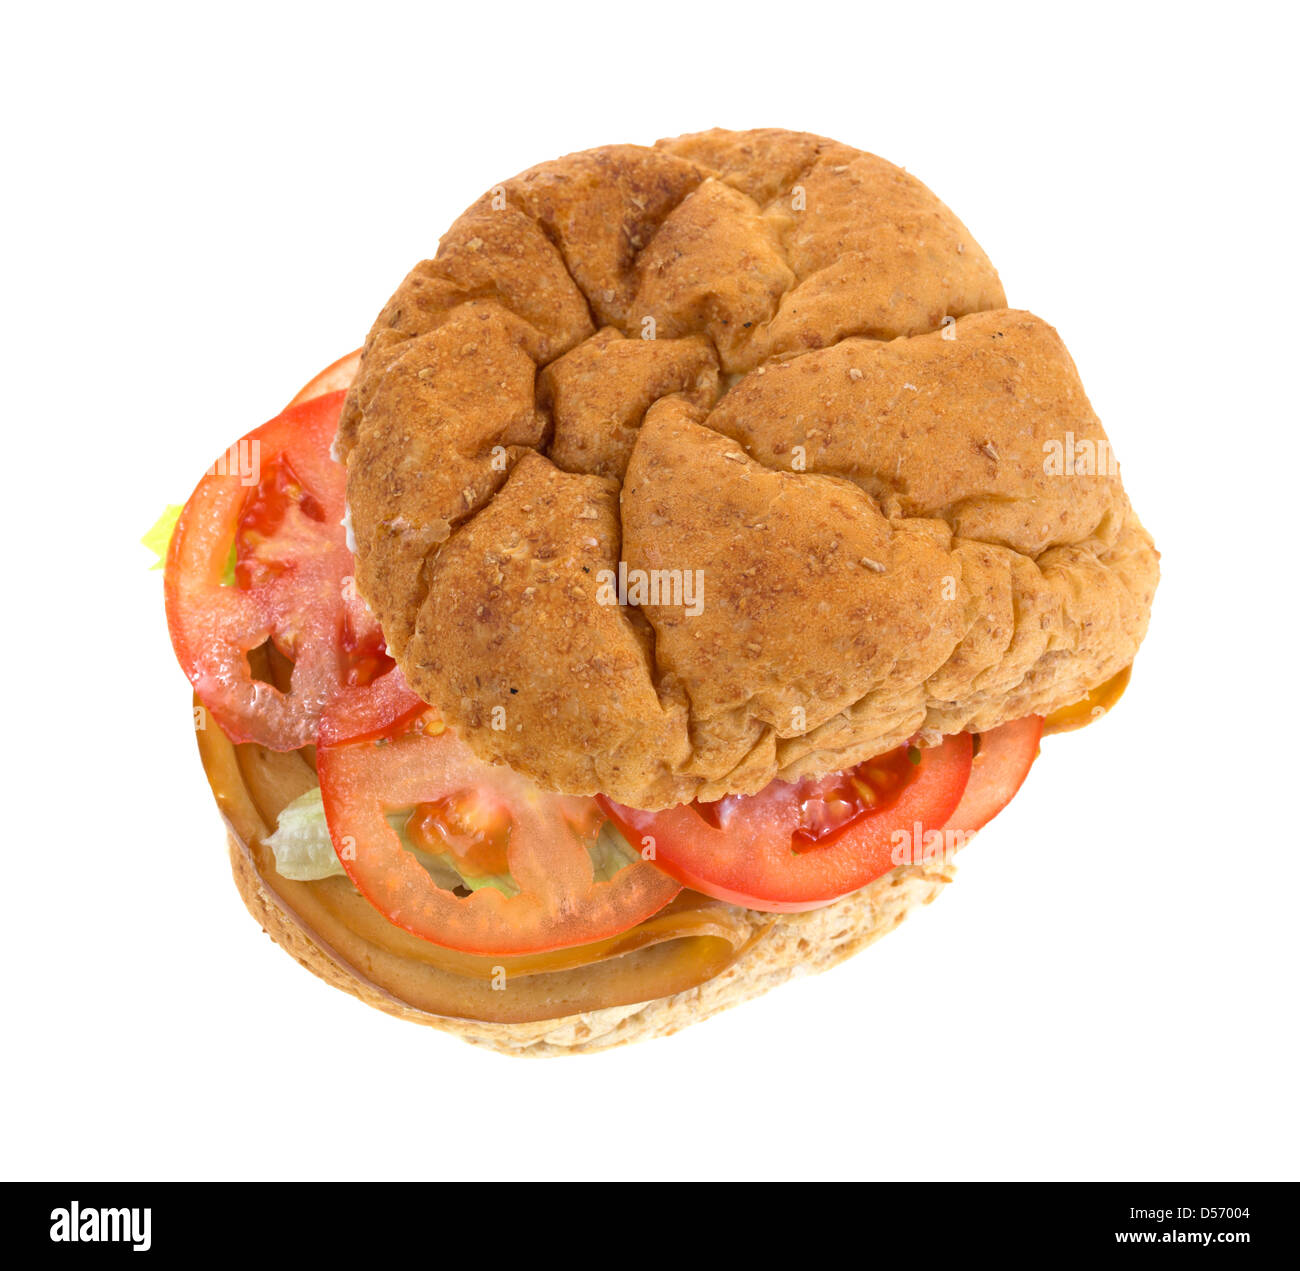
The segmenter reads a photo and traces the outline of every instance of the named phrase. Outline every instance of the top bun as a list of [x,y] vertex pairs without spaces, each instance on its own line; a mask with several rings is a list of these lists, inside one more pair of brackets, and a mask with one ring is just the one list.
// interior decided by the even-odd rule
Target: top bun
[[1102,429],[1057,332],[1028,312],[1009,310],[993,265],[957,218],[921,182],[879,158],[806,133],[713,131],[642,146],[604,147],[543,164],[487,192],[407,277],[373,326],[340,425],[360,587],[408,680],[485,759],[504,762],[548,788],[650,808],[759,790],[770,781],[842,769],[913,737],[983,729],[1075,702],[1130,663],[1146,630],[1159,557],[1128,503]]

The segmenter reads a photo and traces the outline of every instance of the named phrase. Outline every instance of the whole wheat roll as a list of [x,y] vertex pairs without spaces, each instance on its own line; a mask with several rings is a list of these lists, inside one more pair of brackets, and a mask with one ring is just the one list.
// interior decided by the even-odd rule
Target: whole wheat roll
[[[1061,338],[1041,317],[1009,307],[994,267],[963,223],[915,177],[875,156],[808,133],[714,131],[643,146],[609,146],[544,163],[488,191],[448,230],[434,259],[417,264],[374,323],[340,422],[359,585],[408,681],[486,761],[505,763],[547,789],[654,809],[844,769],[909,739],[984,729],[1074,703],[1129,665],[1146,631],[1159,556],[1128,501],[1109,443]],[[674,600],[606,604],[602,581],[621,569],[699,578],[699,613]],[[1069,472],[1052,468],[1054,447],[1070,454]],[[1072,464],[1080,446],[1094,468]]]

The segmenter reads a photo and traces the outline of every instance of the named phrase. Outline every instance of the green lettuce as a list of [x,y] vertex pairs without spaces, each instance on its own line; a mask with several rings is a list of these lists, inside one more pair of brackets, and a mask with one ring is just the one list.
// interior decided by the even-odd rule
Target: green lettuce
[[150,567],[151,570],[161,570],[164,566],[170,543],[176,524],[183,509],[183,505],[168,505],[155,523],[140,540],[142,544],[158,557]]
[[609,881],[618,871],[640,859],[639,854],[630,846],[613,821],[607,820],[602,826],[595,844],[589,849],[596,882]]
[[278,816],[276,829],[266,842],[275,855],[276,870],[282,877],[295,881],[312,881],[345,873],[333,847],[326,825],[320,789],[316,786],[284,807]]
[[[156,555],[156,561],[150,566],[150,570],[160,570],[164,568],[170,545],[183,505],[168,505],[155,523],[139,541]],[[236,581],[235,570],[237,555],[236,546],[232,542],[222,580],[223,585],[234,585]]]

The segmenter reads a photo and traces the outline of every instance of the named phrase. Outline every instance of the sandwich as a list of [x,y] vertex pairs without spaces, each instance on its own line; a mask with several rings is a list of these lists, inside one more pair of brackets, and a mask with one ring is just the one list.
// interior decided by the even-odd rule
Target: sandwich
[[511,1054],[554,1056],[666,1035],[801,974],[829,968],[889,931],[953,880],[956,854],[1012,800],[1039,754],[1041,737],[1094,722],[1119,700],[1149,620],[1159,556],[1126,497],[1111,447],[1058,333],[1033,313],[1009,308],[994,266],[962,223],[917,179],[878,157],[817,136],[768,128],[604,147],[541,164],[483,194],[400,284],[357,351],[318,374],[280,413],[230,446],[156,540],[165,542],[165,607],[175,652],[190,682],[200,757],[227,828],[234,879],[248,908],[274,940],[323,979],[384,1011]]

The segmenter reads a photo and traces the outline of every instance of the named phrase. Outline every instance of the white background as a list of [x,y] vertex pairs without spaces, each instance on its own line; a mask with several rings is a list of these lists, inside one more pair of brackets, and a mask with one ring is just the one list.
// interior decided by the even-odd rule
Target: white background
[[[801,5],[243,6],[26,6],[7,20],[3,110],[6,508],[10,567],[5,623],[3,1175],[18,1177],[504,1177],[1237,1178],[1296,1177],[1295,603],[1297,227],[1283,6]],[[642,141],[713,126],[807,128],[882,154],[922,177],[962,217],[999,267],[1009,297],[1061,330],[1117,450],[1132,499],[1165,554],[1152,627],[1123,707],[1086,733],[1052,739],[1015,805],[964,856],[957,884],[888,940],[826,977],[802,981],[669,1040],[574,1060],[512,1061],[376,1013],[315,979],[269,942],[239,903],[191,733],[187,687],[168,647],[159,577],[137,539],[231,440],[272,415],[315,370],[357,345],[390,291],[462,208],[493,183],[537,161],[605,142]]]

